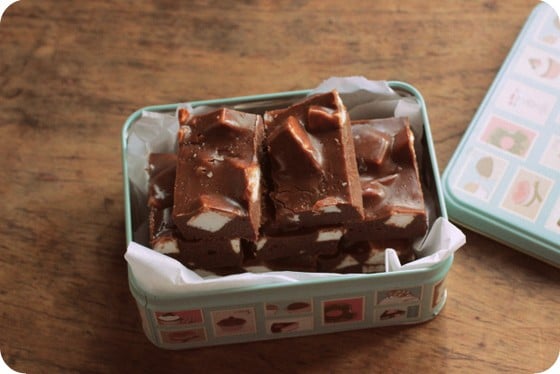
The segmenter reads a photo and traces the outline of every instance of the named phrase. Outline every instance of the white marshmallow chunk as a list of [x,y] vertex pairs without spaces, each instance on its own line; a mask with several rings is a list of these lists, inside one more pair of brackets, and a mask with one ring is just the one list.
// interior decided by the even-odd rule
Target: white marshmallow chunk
[[414,220],[415,216],[410,214],[394,214],[396,215],[392,215],[389,219],[385,221],[385,224],[392,226],[395,226],[400,228],[404,228],[406,227]]
[[207,211],[193,217],[189,220],[187,224],[192,227],[198,228],[198,229],[210,232],[216,232],[223,228],[231,219],[231,217],[223,215],[213,211]]

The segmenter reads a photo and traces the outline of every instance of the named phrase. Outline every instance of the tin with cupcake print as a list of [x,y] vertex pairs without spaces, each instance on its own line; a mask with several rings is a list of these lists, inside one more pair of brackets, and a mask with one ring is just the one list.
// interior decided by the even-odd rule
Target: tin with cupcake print
[[[373,84],[398,101],[399,113],[416,113],[409,116],[417,126],[413,137],[411,133],[394,144],[408,144],[419,151],[420,178],[427,207],[428,230],[415,241],[407,237],[408,253],[415,258],[397,256],[403,241],[389,241],[381,247],[368,247],[350,255],[321,257],[323,265],[340,272],[307,272],[301,262],[292,271],[279,271],[255,265],[245,269],[247,273],[225,274],[211,273],[207,270],[189,269],[174,258],[163,253],[174,246],[169,241],[157,249],[144,247],[149,244],[146,200],[130,177],[133,173],[146,177],[145,163],[134,162],[133,143],[138,140],[135,126],[142,117],[160,126],[159,119],[174,120],[182,104],[170,104],[143,108],[132,114],[123,127],[123,168],[125,199],[125,223],[128,246],[127,253],[129,286],[139,311],[145,335],[154,345],[166,349],[179,349],[320,334],[390,325],[416,324],[435,318],[444,307],[447,296],[446,278],[453,262],[453,253],[464,244],[464,234],[448,221],[425,103],[420,93],[412,85],[396,81]],[[259,112],[279,108],[309,96],[310,89],[261,95],[203,101],[187,103],[194,107],[215,105]],[[340,233],[324,230],[318,234],[304,236],[315,240],[342,241]],[[156,136],[150,147],[169,150],[175,145]],[[384,107],[378,118],[385,118],[397,109]],[[409,220],[402,213],[393,223],[405,226]],[[379,160],[379,151],[370,158]],[[289,266],[289,262],[275,265]]]
[[464,226],[560,268],[560,28],[559,17],[547,3],[541,3],[536,6],[519,35],[447,167],[442,178],[445,198],[450,218]]

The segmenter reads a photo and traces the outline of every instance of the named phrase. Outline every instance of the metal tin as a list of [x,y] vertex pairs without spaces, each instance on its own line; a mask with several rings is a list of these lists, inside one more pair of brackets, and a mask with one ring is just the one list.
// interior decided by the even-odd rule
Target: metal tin
[[560,268],[560,19],[549,5],[541,3],[533,10],[448,165],[442,177],[445,196],[450,218],[460,224],[484,235]]
[[[158,347],[169,349],[178,349],[307,335],[391,325],[420,323],[434,318],[444,306],[447,293],[444,281],[453,261],[452,255],[447,260],[423,269],[362,275],[343,279],[329,278],[309,280],[287,285],[263,285],[171,297],[163,297],[152,294],[141,288],[129,269],[129,283],[131,292],[135,299],[147,338]],[[433,198],[436,202],[436,216],[447,217],[438,172],[425,104],[421,94],[413,87],[403,82],[389,82],[391,88],[403,95],[414,97],[421,106],[424,125],[423,146],[426,152],[423,158],[424,175],[433,190]],[[240,110],[263,111],[278,105],[285,106],[310,92],[305,90],[253,96],[191,102],[191,106],[210,105],[230,106]],[[175,111],[177,104],[145,107],[130,116],[124,125],[122,135],[126,234],[127,244],[132,240],[133,224],[131,206],[131,195],[126,157],[129,128],[139,117],[143,110],[162,112]]]

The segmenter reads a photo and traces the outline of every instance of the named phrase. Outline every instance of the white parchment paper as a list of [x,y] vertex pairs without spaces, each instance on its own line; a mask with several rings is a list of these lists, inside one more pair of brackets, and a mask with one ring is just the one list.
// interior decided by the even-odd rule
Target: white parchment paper
[[[148,154],[155,152],[172,152],[176,150],[176,135],[179,128],[175,113],[166,113],[144,112],[139,120],[132,124],[129,130],[127,160],[131,185],[131,202],[133,214],[133,241],[128,246],[125,257],[138,285],[148,292],[162,296],[168,296],[196,292],[244,287],[256,285],[297,282],[327,277],[336,278],[368,276],[364,274],[335,274],[327,273],[281,272],[247,273],[224,276],[209,275],[202,272],[197,273],[187,268],[176,260],[140,244],[147,243],[147,216],[146,200],[148,177],[146,170]],[[423,133],[422,109],[414,98],[399,96],[385,81],[371,81],[361,77],[345,77],[343,78],[330,78],[319,85],[312,93],[326,92],[337,88],[352,119],[378,118],[396,116],[408,116],[416,139],[417,154],[423,154],[419,142]],[[426,237],[414,245],[419,258],[402,266],[394,249],[387,249],[385,253],[385,266],[387,272],[402,271],[425,268],[446,260],[465,243],[465,235],[445,218],[439,217],[433,223]]]

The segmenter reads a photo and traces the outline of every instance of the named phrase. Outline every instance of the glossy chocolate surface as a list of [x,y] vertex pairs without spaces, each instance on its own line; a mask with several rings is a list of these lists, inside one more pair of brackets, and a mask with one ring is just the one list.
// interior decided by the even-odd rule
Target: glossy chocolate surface
[[151,154],[149,160],[149,175],[150,243],[155,250],[170,255],[193,269],[204,269],[223,275],[257,269],[356,273],[384,271],[384,248],[395,248],[403,264],[413,259],[412,240],[423,235],[427,229],[427,220],[414,147],[414,139],[406,118],[390,118],[350,122],[337,94],[332,92],[311,97],[286,109],[266,112],[264,124],[260,116],[227,109],[219,109],[200,116],[183,116],[178,138],[178,154]]
[[265,112],[266,149],[270,167],[271,186],[269,195],[274,207],[274,224],[288,230],[339,224],[346,221],[360,219],[363,215],[363,209],[354,149],[348,115],[337,93],[333,91],[328,93],[315,95],[287,108]]
[[365,216],[364,221],[355,221],[348,224],[349,231],[347,236],[350,241],[373,240],[396,238],[411,238],[423,235],[427,229],[427,217],[414,147],[414,137],[409,125],[407,118],[387,118],[352,122],[352,134],[355,146],[357,162],[360,178]]
[[203,115],[190,117],[180,129],[176,179],[175,183],[173,219],[186,240],[196,240],[207,238],[215,240],[239,238],[256,239],[260,225],[261,209],[261,171],[258,156],[263,134],[262,116],[222,108]]
[[233,266],[241,266],[243,257],[240,238],[219,240],[185,240],[177,228],[172,218],[173,196],[177,158],[175,154],[156,154],[150,154],[148,168],[149,182],[148,199],[150,244],[154,250],[174,257],[189,267],[211,269]]

